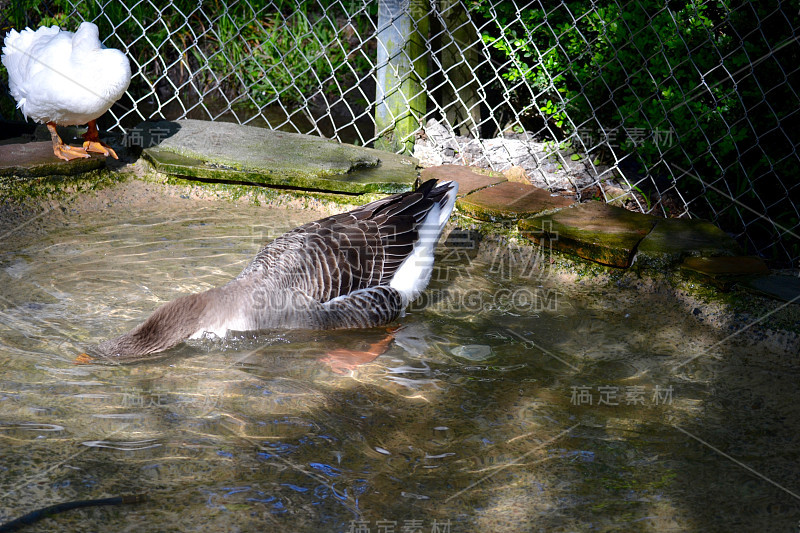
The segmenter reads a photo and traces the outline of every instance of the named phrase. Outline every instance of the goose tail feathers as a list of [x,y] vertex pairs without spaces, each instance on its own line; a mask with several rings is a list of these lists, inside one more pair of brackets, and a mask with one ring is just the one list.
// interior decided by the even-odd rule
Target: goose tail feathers
[[399,292],[405,305],[417,298],[427,286],[430,280],[433,269],[435,247],[454,208],[459,184],[450,180],[436,184],[435,180],[430,180],[422,185],[418,191],[426,197],[434,201],[418,227],[417,238],[413,245],[413,251],[403,262],[390,281],[390,286]]

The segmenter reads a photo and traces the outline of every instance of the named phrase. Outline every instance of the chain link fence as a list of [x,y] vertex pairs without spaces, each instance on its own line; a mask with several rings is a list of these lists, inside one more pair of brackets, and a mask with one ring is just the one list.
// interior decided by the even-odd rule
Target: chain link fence
[[[143,120],[193,118],[230,121],[328,137],[344,142],[412,152],[425,165],[448,163],[475,165],[525,176],[531,183],[584,200],[597,199],[638,211],[671,217],[701,217],[711,220],[736,237],[747,250],[786,266],[800,261],[799,111],[800,55],[798,6],[791,2],[756,3],[728,0],[505,2],[499,0],[271,1],[52,0],[46,3],[21,0],[2,6],[1,29],[54,23],[72,31],[84,20],[96,22],[107,46],[124,50],[130,58],[134,77],[127,94],[100,123],[106,129],[123,133]],[[16,114],[7,94],[5,72],[0,72],[0,112],[8,120]]]

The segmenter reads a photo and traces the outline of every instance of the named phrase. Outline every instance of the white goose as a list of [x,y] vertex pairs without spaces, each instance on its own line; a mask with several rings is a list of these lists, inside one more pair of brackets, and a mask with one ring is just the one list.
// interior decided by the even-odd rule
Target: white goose
[[[100,141],[95,120],[105,113],[127,91],[131,78],[130,64],[125,54],[118,50],[105,48],[100,41],[97,25],[84,21],[75,33],[60,30],[57,26],[39,28],[35,31],[27,28],[20,33],[13,29],[5,36],[2,61],[8,72],[10,92],[25,117],[46,124],[51,134],[55,156],[65,160],[90,157],[87,152],[96,152],[117,158],[116,152]],[[83,148],[67,146],[56,133],[56,125],[66,126],[88,124],[89,130],[84,136]]]
[[436,180],[428,180],[415,191],[387,197],[347,212],[300,226],[266,245],[240,275],[226,285],[200,293],[181,297],[160,307],[143,323],[120,337],[99,344],[78,360],[84,361],[99,357],[141,356],[165,350],[189,338],[196,338],[209,331],[223,337],[228,331],[249,331],[278,328],[324,329],[373,327],[387,324],[401,315],[407,305],[425,289],[431,277],[435,246],[454,207],[458,185],[449,181],[436,185]]

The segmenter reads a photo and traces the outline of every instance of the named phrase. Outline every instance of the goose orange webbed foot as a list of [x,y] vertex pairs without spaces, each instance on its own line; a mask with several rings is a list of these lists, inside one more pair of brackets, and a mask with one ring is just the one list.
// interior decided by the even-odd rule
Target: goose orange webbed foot
[[93,152],[102,154],[105,156],[110,156],[115,159],[119,159],[117,155],[113,149],[104,143],[97,141],[87,141],[83,143],[83,149],[87,152]]
[[54,154],[59,158],[66,161],[70,161],[79,158],[89,158],[90,156],[83,148],[77,147],[73,147],[62,143],[59,145],[54,145]]
[[68,161],[79,158],[89,158],[90,156],[83,148],[75,147],[65,144],[56,131],[56,125],[51,122],[46,124],[51,135],[53,146],[53,150],[56,157],[63,160]]
[[95,360],[94,358],[90,356],[86,353],[82,353],[76,357],[73,361],[73,364],[80,365],[93,363]]
[[332,371],[338,374],[346,374],[359,366],[370,362],[386,352],[390,343],[394,338],[394,333],[403,326],[386,327],[387,334],[384,338],[377,342],[370,344],[366,350],[360,350],[338,349],[330,351],[326,355],[321,361],[329,365]]
[[99,153],[107,157],[110,156],[117,160],[118,156],[112,148],[106,144],[100,141],[95,119],[88,123],[89,130],[83,135],[84,139],[83,148],[86,152],[92,152]]

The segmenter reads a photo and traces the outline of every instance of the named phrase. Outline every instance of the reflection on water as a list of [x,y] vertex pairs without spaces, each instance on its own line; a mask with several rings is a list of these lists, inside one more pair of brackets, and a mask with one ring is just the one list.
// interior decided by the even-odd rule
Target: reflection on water
[[195,341],[138,364],[111,366],[72,364],[84,347],[132,328],[164,301],[224,283],[240,271],[264,242],[315,214],[186,201],[186,209],[156,205],[126,213],[83,214],[41,221],[4,239],[0,252],[0,522],[54,502],[147,492],[152,500],[142,505],[70,512],[40,523],[39,530],[232,531],[281,530],[394,531],[647,530],[748,530],[794,528],[798,520],[798,409],[791,395],[799,376],[791,352],[762,341],[724,340],[732,332],[686,312],[672,293],[640,293],[624,287],[597,287],[566,277],[515,271],[515,264],[454,238],[464,249],[444,248],[424,305],[415,305],[395,331],[273,332]]

